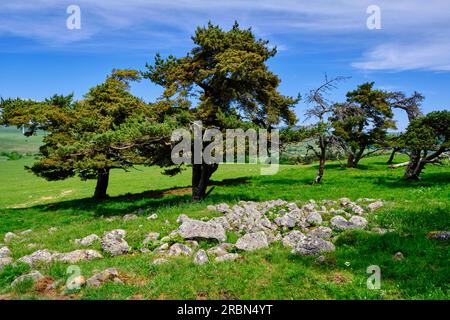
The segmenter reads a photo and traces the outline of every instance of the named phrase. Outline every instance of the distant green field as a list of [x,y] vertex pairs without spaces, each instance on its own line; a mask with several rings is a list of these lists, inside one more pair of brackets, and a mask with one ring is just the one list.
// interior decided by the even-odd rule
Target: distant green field
[[38,134],[30,137],[27,137],[22,134],[20,130],[15,127],[8,127],[0,126],[0,152],[11,152],[15,151],[22,154],[34,154],[39,152],[39,147],[42,143],[43,132],[38,132]]

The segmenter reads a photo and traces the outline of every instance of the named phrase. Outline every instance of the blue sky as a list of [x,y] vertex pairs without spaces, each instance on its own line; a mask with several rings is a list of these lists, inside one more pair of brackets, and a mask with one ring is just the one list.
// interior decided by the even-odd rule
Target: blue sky
[[[101,82],[113,68],[131,68],[144,69],[145,62],[151,62],[156,53],[182,55],[192,47],[191,36],[196,26],[205,25],[209,20],[228,29],[236,19],[243,27],[252,27],[256,34],[277,46],[279,54],[270,60],[270,68],[282,78],[281,92],[289,95],[304,94],[321,83],[326,72],[330,77],[339,75],[352,77],[331,94],[330,98],[337,101],[344,99],[345,92],[366,81],[375,81],[378,88],[389,90],[399,90],[410,93],[417,89],[427,97],[423,106],[425,112],[450,108],[450,0],[318,0],[312,1],[296,0],[259,1],[237,0],[200,0],[182,1],[130,0],[126,1],[112,0],[19,0],[11,1],[1,0],[0,8],[0,96],[42,99],[55,93],[66,94],[73,92],[78,99],[91,87]],[[81,8],[81,30],[70,30],[66,28],[67,8],[72,3]],[[162,90],[146,81],[132,87],[133,93],[153,101]],[[365,24],[369,15],[366,11],[369,5],[378,5],[381,11],[381,30],[369,30]],[[399,111],[396,115],[399,129],[404,129],[407,117]],[[301,102],[295,109],[302,120],[306,105]]]

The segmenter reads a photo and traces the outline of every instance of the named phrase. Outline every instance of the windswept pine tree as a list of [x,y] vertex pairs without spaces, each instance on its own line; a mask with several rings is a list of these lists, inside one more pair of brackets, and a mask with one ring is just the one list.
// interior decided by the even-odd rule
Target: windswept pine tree
[[61,180],[77,175],[83,180],[90,179],[97,179],[94,198],[99,199],[106,198],[110,172],[113,168],[126,170],[137,164],[151,165],[155,162],[160,162],[160,147],[170,142],[170,135],[176,124],[170,117],[165,118],[164,111],[170,109],[167,101],[151,105],[129,93],[129,82],[141,79],[137,70],[114,70],[104,83],[94,87],[79,101],[74,101],[72,96],[54,96],[41,102],[17,99],[2,100],[2,124],[22,126],[26,128],[25,135],[31,135],[38,130],[47,131],[40,149],[41,158],[28,169],[35,174],[48,180]]
[[[205,27],[198,27],[192,39],[195,46],[186,56],[179,58],[172,56],[164,59],[157,55],[153,64],[147,66],[148,71],[143,74],[152,81],[164,88],[163,98],[169,98],[178,97],[182,99],[189,99],[196,104],[192,109],[194,119],[202,121],[204,129],[215,128],[222,130],[229,128],[241,128],[247,122],[262,128],[271,128],[282,121],[288,124],[293,124],[296,120],[295,115],[291,108],[297,103],[298,99],[282,95],[278,90],[280,78],[268,69],[267,61],[276,55],[276,48],[270,47],[268,41],[257,39],[251,29],[241,29],[236,22],[228,32],[210,23]],[[217,170],[218,164],[193,163],[192,186],[192,200],[200,200],[205,197],[208,184],[212,175]]]
[[388,129],[395,129],[395,123],[393,119],[393,113],[388,99],[389,95],[386,91],[373,89],[374,82],[359,85],[357,89],[347,93],[347,102],[338,104],[333,108],[333,115],[330,119],[334,128],[333,134],[339,139],[341,147],[345,150],[348,156],[347,167],[352,168],[357,167],[360,160],[368,154],[377,150],[368,151],[368,147],[380,146],[384,145]]

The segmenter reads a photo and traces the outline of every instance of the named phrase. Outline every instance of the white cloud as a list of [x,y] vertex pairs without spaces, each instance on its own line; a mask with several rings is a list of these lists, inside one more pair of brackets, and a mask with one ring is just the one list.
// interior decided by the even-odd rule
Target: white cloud
[[413,70],[450,71],[450,43],[420,43],[416,43],[403,45],[397,44],[385,44],[378,46],[372,51],[368,53],[363,61],[353,63],[352,66],[356,68],[373,71],[378,70],[398,71]]

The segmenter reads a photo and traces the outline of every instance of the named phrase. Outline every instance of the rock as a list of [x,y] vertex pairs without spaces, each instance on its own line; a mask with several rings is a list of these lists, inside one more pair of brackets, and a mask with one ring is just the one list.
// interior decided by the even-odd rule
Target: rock
[[147,217],[147,220],[156,220],[158,219],[158,215],[155,213],[152,214]]
[[240,256],[239,254],[233,253],[228,253],[226,254],[221,256],[217,256],[215,259],[216,262],[233,261],[239,258]]
[[100,239],[96,234],[92,234],[83,238],[74,240],[74,243],[79,246],[89,246],[93,244],[95,242],[100,241]]
[[10,256],[11,252],[9,248],[5,246],[5,247],[0,248],[0,258],[4,258]]
[[326,206],[333,206],[337,205],[337,202],[333,200],[323,200],[322,203]]
[[169,250],[168,253],[169,256],[175,256],[186,255],[188,256],[192,254],[192,249],[185,245],[181,243],[176,243],[172,245]]
[[222,242],[226,240],[226,236],[224,228],[220,225],[215,223],[205,222],[197,220],[187,219],[189,220],[184,221],[180,227],[175,232],[185,239],[213,239]]
[[256,250],[262,248],[267,248],[268,246],[268,241],[266,236],[264,232],[260,231],[261,232],[249,233],[245,234],[245,235],[238,239],[235,245],[238,249],[246,251],[251,251]]
[[20,276],[14,280],[11,284],[11,287],[15,287],[20,283],[24,281],[31,280],[34,282],[38,281],[44,278],[44,276],[38,271],[33,271],[29,273],[21,276]]
[[216,207],[213,205],[208,205],[207,208],[208,211],[216,211]]
[[222,243],[218,245],[207,250],[207,254],[211,255],[220,256],[224,255],[228,253],[227,250],[231,248],[233,245],[229,243]]
[[209,219],[209,223],[215,224],[219,224],[220,225],[226,230],[232,229],[230,224],[226,218],[227,217],[223,216],[221,217],[217,217],[210,220]]
[[7,256],[3,257],[0,257],[0,271],[7,265],[11,264],[13,263],[13,259],[11,257]]
[[365,228],[368,224],[368,221],[364,218],[360,216],[352,216],[349,221],[350,225],[351,223],[352,228],[361,229]]
[[70,279],[67,283],[66,286],[68,290],[77,290],[86,285],[86,280],[84,276],[80,275]]
[[348,222],[345,218],[344,218],[340,216],[334,216],[330,221],[331,227],[335,230],[341,231],[347,229],[362,229],[366,227],[368,223],[366,219],[362,217],[358,216],[352,216]]
[[170,223],[170,221],[166,219],[164,222],[165,225],[169,225]]
[[197,264],[201,265],[209,262],[209,259],[205,250],[199,250],[195,255],[194,260],[193,260],[195,264]]
[[393,257],[394,260],[396,261],[400,261],[404,259],[404,256],[402,252],[396,252]]
[[297,222],[297,218],[289,214],[285,214],[284,216],[278,217],[274,219],[275,224],[279,226],[289,228],[293,228],[296,226]]
[[58,231],[58,228],[54,227],[52,227],[48,229],[49,234],[50,233],[54,233]]
[[310,237],[306,237],[306,238],[302,240],[296,245],[292,251],[293,254],[304,255],[314,255],[327,252],[331,252],[335,251],[335,247],[333,243],[319,238]]
[[306,238],[306,236],[301,232],[297,230],[294,230],[289,233],[282,239],[282,243],[285,247],[294,248],[297,244],[297,243]]
[[220,204],[216,206],[216,210],[219,212],[224,213],[228,212],[230,209],[229,205],[225,203],[221,203],[223,204]]
[[324,239],[328,239],[331,238],[332,234],[332,229],[328,227],[320,226],[316,228],[315,228],[308,233],[308,236],[313,237]]
[[11,242],[14,239],[18,238],[18,237],[15,233],[11,232],[9,232],[5,234],[4,238],[4,242],[7,243]]
[[311,202],[309,203],[308,203],[302,206],[302,210],[309,213],[310,212],[311,212],[315,211],[316,205],[316,204]]
[[432,231],[427,234],[427,237],[431,239],[445,240],[450,239],[450,231]]
[[143,241],[143,245],[145,246],[152,242],[157,240],[159,238],[160,234],[160,233],[155,232],[151,232],[147,234],[146,237]]
[[34,243],[29,243],[31,244],[27,244],[26,248],[29,249],[34,249],[38,247],[38,245]]
[[199,245],[199,243],[197,241],[193,240],[187,240],[186,242],[190,247],[194,249],[198,247]]
[[136,220],[139,217],[135,214],[127,214],[123,216],[123,220],[126,221]]
[[373,211],[383,206],[384,205],[383,201],[379,200],[376,201],[367,205],[367,208],[372,211]]
[[354,204],[349,207],[351,211],[355,214],[360,215],[364,214],[364,212],[363,208],[355,204]]
[[166,252],[169,248],[169,244],[168,243],[164,243],[158,247],[153,251],[156,253],[162,253]]
[[182,214],[178,216],[176,220],[177,223],[182,223],[191,219],[185,214]]
[[107,252],[113,256],[121,255],[128,253],[131,249],[127,242],[123,239],[126,234],[126,231],[121,229],[117,229],[109,232],[105,232],[102,241],[102,249]]
[[170,262],[167,259],[163,258],[158,258],[154,260],[153,260],[152,264],[157,265],[159,265],[164,264]]
[[312,212],[310,213],[309,213],[306,219],[307,222],[312,225],[319,225],[323,222],[322,217],[319,212]]
[[104,257],[97,251],[95,250],[77,250],[70,252],[66,253],[62,253],[54,255],[53,260],[58,261],[66,263],[76,263],[80,261],[88,261],[96,259],[100,259]]
[[339,201],[341,206],[346,207],[350,204],[353,203],[349,198],[340,198]]
[[34,231],[32,229],[29,229],[25,230],[19,233],[22,235],[26,235],[31,233]]
[[87,287],[98,287],[107,281],[113,280],[111,281],[117,282],[116,279],[119,279],[121,284],[122,282],[123,281],[119,278],[119,274],[117,269],[113,268],[109,268],[107,269],[94,275],[90,278],[86,280],[86,283]]
[[27,264],[34,265],[37,263],[51,263],[55,255],[55,253],[51,253],[49,250],[45,249],[43,250],[39,250],[29,255],[24,256],[17,260],[20,262],[26,263]]

